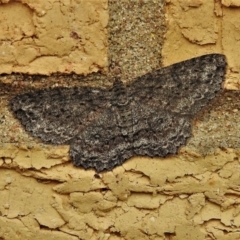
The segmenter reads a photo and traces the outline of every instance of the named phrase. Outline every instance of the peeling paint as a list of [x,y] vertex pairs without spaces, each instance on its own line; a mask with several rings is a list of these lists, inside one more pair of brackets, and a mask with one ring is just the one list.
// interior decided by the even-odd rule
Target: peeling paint
[[14,2],[10,1],[4,1],[0,6],[0,21],[1,25],[0,42],[0,55],[1,73],[10,73],[15,72],[35,74],[45,74],[49,75],[56,72],[86,74],[107,69],[107,32],[106,28],[108,21],[107,0],[93,1],[78,1],[74,3],[63,1],[50,1],[46,0],[41,2],[23,1]]
[[[134,157],[112,171],[98,174],[92,170],[85,170],[73,167],[68,154],[69,146],[55,146],[41,144],[28,136],[7,109],[7,99],[4,94],[5,89],[1,88],[0,97],[1,104],[0,115],[1,142],[0,153],[0,240],[44,239],[75,240],[84,239],[119,240],[141,239],[152,240],[179,239],[200,240],[204,239],[235,240],[240,239],[240,136],[239,121],[240,115],[239,94],[235,91],[227,91],[220,94],[218,98],[193,121],[192,136],[185,147],[182,147],[178,154],[166,158]],[[229,67],[226,78],[225,89],[239,89],[238,42],[238,14],[237,1],[190,0],[186,1],[168,0],[165,10],[168,26],[162,53],[164,65],[206,53],[221,52],[227,56]],[[27,1],[14,3],[12,8],[18,7],[19,11],[26,12],[27,20],[21,31],[9,34],[20,39],[23,33],[30,35],[35,29],[32,24],[32,13],[36,14],[34,20],[39,20],[39,29],[46,33],[46,27],[52,13],[57,14],[60,22],[64,19],[59,11],[66,15],[66,11],[71,9],[69,2],[63,3],[42,2],[37,4]],[[88,2],[80,1],[84,9],[84,14],[79,15],[79,21],[91,23],[94,27],[89,35],[84,29],[84,36],[89,39],[102,35],[100,42],[96,41],[96,47],[99,51],[97,58],[105,59],[108,45],[101,45],[105,40],[105,28],[95,28],[99,24],[106,27],[108,19],[106,1]],[[20,60],[27,72],[33,71],[32,65],[27,65],[27,61],[34,55],[30,50]],[[85,47],[85,51],[92,56],[96,53],[91,47],[91,41]],[[44,39],[51,42],[50,46],[54,49],[53,35],[47,34]],[[56,65],[64,59],[62,52],[57,52]],[[76,31],[71,33],[72,42],[80,37]],[[100,23],[91,22],[91,17],[96,17],[96,9],[98,9],[97,19]],[[124,39],[120,35],[116,35],[124,48]],[[12,67],[4,65],[3,70],[12,72]],[[8,75],[3,82],[13,84]],[[77,54],[70,55],[77,61],[79,59]],[[6,38],[7,34],[3,31],[0,35]],[[102,60],[102,67],[106,66],[106,61]],[[42,87],[46,83],[46,79],[41,81]],[[91,63],[86,69],[93,70]],[[14,22],[9,20],[11,30]],[[58,34],[56,28],[51,34]],[[153,40],[156,35],[152,34],[150,39]],[[133,26],[129,29],[128,34],[133,30]],[[133,4],[134,8],[142,7]],[[114,59],[116,66],[119,60]],[[148,19],[149,26],[153,23]],[[151,41],[145,41],[151,46]],[[68,49],[68,44],[62,50]],[[53,4],[60,4],[61,8]],[[37,47],[37,43],[30,43]],[[64,22],[67,26],[71,23]],[[46,60],[51,62],[53,58]]]

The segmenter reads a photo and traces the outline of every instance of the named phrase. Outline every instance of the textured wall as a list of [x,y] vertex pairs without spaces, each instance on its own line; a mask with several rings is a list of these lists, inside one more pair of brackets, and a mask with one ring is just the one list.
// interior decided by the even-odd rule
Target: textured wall
[[4,1],[0,6],[0,23],[1,27],[0,36],[0,55],[1,73],[7,73],[18,72],[34,74],[40,73],[43,74],[50,74],[55,72],[68,73],[74,72],[80,74],[86,74],[107,68],[107,35],[106,26],[108,22],[107,0],[89,1],[49,1],[45,0],[41,1],[21,0],[23,1]]
[[168,65],[192,57],[192,56],[215,52],[223,53],[227,56],[229,67],[224,88],[231,89],[240,89],[240,83],[239,76],[240,66],[238,62],[239,51],[238,47],[239,43],[240,29],[240,21],[238,17],[239,10],[238,1],[220,1],[190,0],[186,1],[182,0],[169,0],[167,6],[167,10],[168,30],[163,50],[164,65]]
[[[29,89],[63,85],[81,85],[86,80],[75,75],[44,77],[12,74],[0,77],[0,99],[1,103],[0,120],[0,239],[10,240],[51,239],[67,240],[88,239],[117,240],[140,239],[205,240],[212,239],[240,239],[240,202],[239,197],[240,173],[239,169],[240,147],[240,97],[238,91],[226,91],[219,95],[193,122],[193,135],[185,146],[181,148],[178,154],[164,158],[134,157],[121,166],[109,172],[98,174],[92,170],[77,169],[72,166],[68,153],[69,146],[59,146],[45,145],[30,137],[9,111],[7,105],[10,98],[15,94]],[[109,72],[105,75],[90,75],[86,78],[87,84],[93,84],[96,77],[102,83],[115,76],[122,76],[123,81],[130,81],[132,77],[150,71],[163,65],[167,65],[199,55],[216,52],[225,54],[229,65],[224,86],[228,89],[240,89],[238,56],[239,46],[239,19],[240,9],[237,1],[191,0],[185,1],[171,0],[163,7],[164,1],[108,1],[109,22],[108,26],[109,38],[105,43],[106,9],[106,1],[80,1],[73,4],[69,2],[66,8],[62,7],[59,21],[66,21],[63,27],[70,28],[73,20],[68,20],[70,9],[87,4],[92,4],[84,9],[82,22],[86,24],[86,29],[95,24],[104,27],[95,29],[91,43],[96,43],[101,35],[104,39],[102,47],[98,51],[97,60],[102,62],[96,65],[92,62],[83,67],[76,68],[77,73],[87,73],[106,67],[106,52],[108,51]],[[5,44],[19,36],[19,41],[24,40],[27,45],[19,44],[14,40],[12,45],[14,58],[4,63],[0,56],[2,72],[48,73],[58,71],[65,73],[63,69],[64,57],[60,54],[53,57],[51,51],[42,52],[37,58],[49,58],[49,63],[55,65],[54,69],[41,68],[41,64],[33,64],[26,60],[21,67],[15,62],[20,60],[15,53],[29,45],[38,48],[38,44],[29,40],[30,33],[25,37],[24,27],[20,32],[11,31],[15,21],[8,18],[9,28],[0,36],[2,53]],[[22,16],[26,16],[27,29],[34,25],[32,15],[55,8],[46,8],[50,3],[34,6],[28,1],[0,4],[1,16],[10,16],[6,13],[16,6],[23,11]],[[51,13],[41,16],[41,24],[37,25],[40,32],[50,28],[50,32],[44,35],[52,44],[52,51],[55,46],[52,30]],[[67,55],[76,54],[66,61],[79,67],[80,51],[75,53],[78,33],[71,35],[75,42]],[[98,17],[92,25],[88,16],[104,16],[104,25]],[[57,35],[65,31],[59,23]],[[27,52],[22,58],[30,59],[32,55]],[[56,51],[60,51],[60,47],[56,44]],[[1,28],[4,20],[0,20]]]

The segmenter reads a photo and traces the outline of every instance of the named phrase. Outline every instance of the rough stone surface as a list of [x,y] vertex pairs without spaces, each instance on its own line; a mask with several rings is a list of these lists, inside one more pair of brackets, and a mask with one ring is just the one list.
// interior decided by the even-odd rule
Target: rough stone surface
[[178,1],[180,0],[169,0],[167,3],[167,8],[168,30],[166,34],[166,40],[163,49],[163,65],[167,65],[187,59],[192,56],[215,52],[216,53],[224,53],[227,57],[229,66],[224,87],[227,89],[231,89],[235,90],[240,89],[240,68],[238,58],[240,51],[240,49],[233,46],[238,46],[239,32],[239,21],[238,14],[240,10],[237,6],[238,1],[222,1],[222,5],[219,0],[215,1],[200,0]]
[[221,0],[222,4],[223,5],[227,7],[240,7],[240,2],[237,0]]
[[8,73],[17,72],[35,74],[49,74],[57,72],[66,73],[74,72],[80,74],[86,74],[107,69],[107,32],[106,28],[108,21],[107,0],[77,1],[72,2],[66,1],[52,1],[44,0],[39,2],[35,1],[22,1],[5,1],[0,4],[0,23],[1,27],[0,38],[0,62],[1,66],[0,73]]
[[[54,86],[112,86],[103,74],[91,74],[84,78],[74,75],[44,77],[12,74],[0,76],[0,195],[0,238],[7,240],[57,239],[64,240],[94,239],[111,240],[147,240],[188,239],[207,240],[211,239],[224,240],[240,240],[239,166],[240,152],[240,120],[239,91],[225,91],[208,107],[193,120],[192,136],[185,147],[180,149],[179,153],[166,158],[135,157],[128,160],[121,166],[110,172],[98,174],[94,171],[74,168],[70,162],[69,153],[69,146],[54,146],[41,144],[29,136],[8,110],[7,104],[14,94]],[[135,1],[109,1],[109,33],[116,37],[109,37],[109,68],[110,76],[122,76],[125,81],[144,74],[160,67],[162,58],[164,66],[208,53],[220,53],[225,54],[229,65],[224,87],[228,89],[239,89],[238,54],[238,21],[240,10],[236,5],[237,1],[197,0],[180,1],[168,0],[165,11],[160,7],[159,0],[148,1],[140,0],[137,5]],[[186,29],[182,35],[179,21],[185,20],[180,14],[186,14],[187,21],[181,25]],[[187,26],[191,26],[194,39],[190,39],[191,35]],[[234,3],[235,7],[227,7],[226,2]],[[205,39],[213,41],[208,44],[201,44]],[[198,14],[201,8],[205,9],[204,15]],[[97,58],[106,57],[105,50]],[[167,32],[163,43],[163,35],[167,25]],[[199,27],[199,37],[197,34],[195,25]],[[134,18],[138,22],[132,25]],[[196,24],[192,25],[192,17]],[[122,18],[123,13],[128,17]]]

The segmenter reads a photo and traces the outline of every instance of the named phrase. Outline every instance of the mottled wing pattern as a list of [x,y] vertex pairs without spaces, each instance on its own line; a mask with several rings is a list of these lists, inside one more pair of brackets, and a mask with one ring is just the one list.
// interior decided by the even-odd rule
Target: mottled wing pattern
[[84,87],[82,88],[57,88],[45,90],[41,90],[20,95],[19,95],[12,99],[10,105],[16,117],[20,120],[22,124],[29,133],[35,137],[40,138],[43,142],[57,144],[68,143],[68,142],[91,124],[94,119],[98,117],[107,106],[109,102],[109,91],[107,90],[95,88]]
[[150,106],[153,108],[161,109],[165,111],[176,113],[183,115],[193,115],[195,114],[212,99],[221,88],[221,85],[225,74],[226,66],[226,59],[224,55],[218,54],[208,54],[178,63],[172,65],[152,72],[137,78],[129,87],[134,100],[134,101],[139,102],[144,106]]
[[85,169],[92,168],[96,169],[98,172],[111,169],[115,166],[120,165],[127,159],[128,159],[134,155],[133,148],[133,136],[132,113],[132,107],[133,103],[128,96],[127,90],[121,81],[116,81],[111,91],[111,99],[109,108],[104,111],[99,118],[92,122],[93,123],[75,138],[71,146],[70,153],[72,157],[74,165],[84,167]]
[[213,98],[220,89],[224,77],[226,66],[225,56],[218,54],[211,54],[195,58],[160,69],[137,78],[131,85],[125,87],[121,81],[117,80],[111,89],[106,90],[95,88],[80,88],[66,89],[60,88],[49,90],[43,90],[32,93],[20,95],[14,98],[11,103],[12,109],[17,117],[32,135],[41,138],[44,142],[59,143],[71,142],[70,154],[76,167],[93,168],[98,171],[109,170],[116,166],[120,165],[127,159],[135,155],[164,156],[177,152],[179,146],[183,145],[191,134],[191,120],[194,115]]
[[196,58],[161,69],[138,78],[127,88],[121,87],[117,84],[112,90],[110,107],[80,135],[76,137],[70,151],[72,156],[74,165],[86,168],[94,168],[98,171],[109,170],[115,166],[120,165],[127,159],[134,155],[163,156],[177,152],[179,146],[183,145],[191,134],[191,118],[197,112],[219,91],[224,76],[226,65],[224,56],[216,54]]
[[194,115],[213,98],[220,89],[224,77],[226,66],[225,56],[218,54],[212,54],[195,58],[166,67],[147,74],[138,78],[129,87],[134,102],[133,115],[133,130],[134,134],[133,145],[135,155],[161,156],[176,153],[180,145],[185,144],[187,139],[191,134],[191,120]]

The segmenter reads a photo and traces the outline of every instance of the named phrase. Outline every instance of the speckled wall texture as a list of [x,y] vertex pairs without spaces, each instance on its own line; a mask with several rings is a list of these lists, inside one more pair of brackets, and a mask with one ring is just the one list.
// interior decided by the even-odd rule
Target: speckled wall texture
[[[113,0],[37,1],[23,0],[21,1],[0,1],[0,73],[9,73],[0,77],[0,239],[9,240],[49,240],[53,239],[64,240],[96,239],[107,240],[171,240],[240,240],[240,91],[240,67],[238,57],[240,53],[240,5],[238,0],[140,0],[118,1]],[[228,66],[224,86],[225,90],[203,111],[193,120],[192,135],[186,146],[182,147],[177,155],[173,155],[166,158],[134,157],[112,171],[98,174],[94,171],[74,168],[68,156],[69,146],[59,146],[45,145],[29,136],[14,117],[8,108],[9,99],[18,93],[33,89],[60,86],[73,86],[101,84],[111,85],[115,76],[119,76],[124,82],[157,68],[207,53],[221,53],[227,56]],[[26,74],[49,74],[58,72],[70,75],[30,76]],[[88,75],[84,78],[72,73]]]

